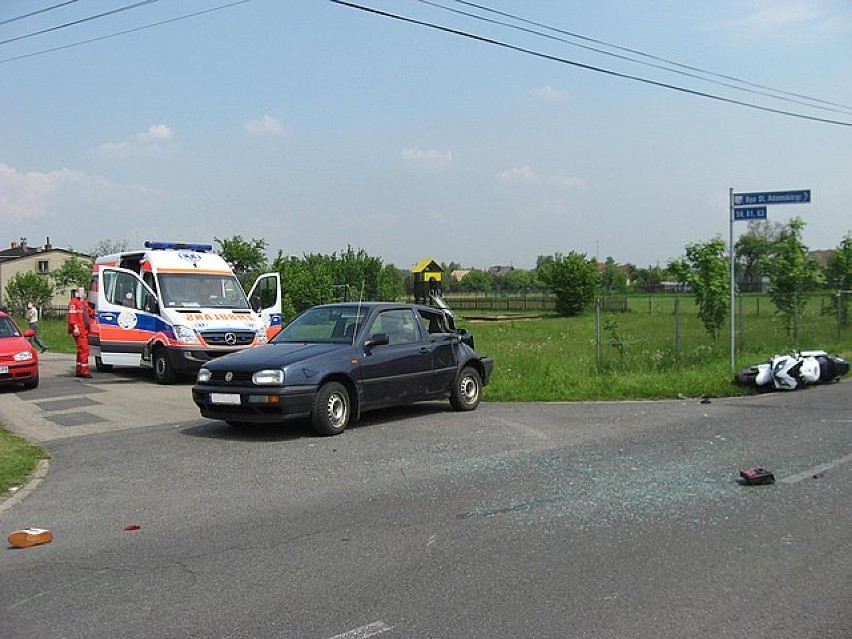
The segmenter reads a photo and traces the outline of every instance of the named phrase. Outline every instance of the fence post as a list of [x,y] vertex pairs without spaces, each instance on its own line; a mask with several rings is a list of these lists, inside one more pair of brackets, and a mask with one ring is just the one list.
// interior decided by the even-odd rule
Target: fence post
[[793,339],[794,345],[797,341],[798,329],[798,298],[797,291],[794,290],[793,323]]
[[675,331],[675,361],[680,362],[680,297],[676,297],[674,301]]
[[601,369],[601,302],[600,298],[597,298],[595,308],[596,309],[595,318],[596,364],[597,368]]

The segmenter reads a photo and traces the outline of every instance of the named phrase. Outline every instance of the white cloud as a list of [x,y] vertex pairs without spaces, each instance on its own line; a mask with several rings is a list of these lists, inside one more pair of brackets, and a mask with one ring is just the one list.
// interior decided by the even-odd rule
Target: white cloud
[[442,152],[434,150],[426,150],[413,147],[403,149],[401,155],[402,159],[409,164],[415,166],[433,169],[447,169],[451,167],[453,163],[453,156],[451,151]]
[[258,119],[247,122],[244,126],[246,133],[252,136],[260,137],[265,136],[277,136],[285,134],[286,130],[282,124],[278,119],[268,115],[265,115]]
[[579,190],[585,187],[585,181],[580,177],[557,174],[546,175],[538,173],[529,166],[523,166],[509,169],[500,173],[496,176],[498,182],[502,184],[510,186],[533,187],[552,187]]
[[825,3],[814,0],[754,0],[748,4],[752,9],[748,14],[728,24],[734,31],[748,38],[763,37],[803,38],[816,37],[834,32],[847,31],[852,27],[852,16],[848,13],[832,14],[824,9]]
[[549,85],[545,85],[534,89],[533,92],[534,96],[540,101],[552,103],[558,103],[566,101],[570,95],[566,92],[555,88]]
[[143,144],[148,143],[155,143],[161,141],[168,141],[172,139],[174,135],[173,129],[164,124],[163,123],[151,125],[147,131],[147,132],[136,135],[138,141]]
[[95,154],[105,159],[122,159],[134,157],[148,157],[157,155],[166,150],[174,148],[173,139],[175,135],[173,129],[161,123],[151,125],[145,132],[138,133],[128,140],[117,142],[107,142],[100,145],[95,149]]
[[0,221],[13,222],[51,217],[61,218],[68,211],[75,210],[81,213],[92,208],[114,207],[113,211],[120,211],[129,201],[151,195],[144,187],[112,183],[104,177],[68,169],[46,172],[19,173],[14,167],[0,163]]

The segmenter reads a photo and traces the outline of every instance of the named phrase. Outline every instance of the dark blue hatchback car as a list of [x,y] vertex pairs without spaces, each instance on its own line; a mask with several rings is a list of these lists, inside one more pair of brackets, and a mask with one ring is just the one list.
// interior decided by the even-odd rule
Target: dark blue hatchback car
[[207,363],[200,370],[191,394],[203,417],[223,420],[232,425],[281,422],[289,418],[310,418],[315,431],[323,435],[339,434],[366,410],[446,397],[456,411],[468,411],[477,408],[493,368],[493,358],[480,356],[474,349],[472,336],[454,325],[452,314],[446,309],[423,305],[378,302],[329,304],[313,307],[294,319],[266,345],[224,356]]

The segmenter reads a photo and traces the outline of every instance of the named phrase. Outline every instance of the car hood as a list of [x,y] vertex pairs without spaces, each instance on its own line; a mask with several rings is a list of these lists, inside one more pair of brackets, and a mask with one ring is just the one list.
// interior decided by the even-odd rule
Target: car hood
[[265,368],[282,368],[290,364],[315,358],[332,352],[351,348],[348,344],[282,343],[272,343],[265,345],[246,349],[212,360],[203,366],[209,370],[249,370],[253,371]]
[[36,353],[29,341],[23,337],[4,337],[0,339],[0,357],[5,361],[11,360],[15,354],[28,351],[33,353],[36,360]]

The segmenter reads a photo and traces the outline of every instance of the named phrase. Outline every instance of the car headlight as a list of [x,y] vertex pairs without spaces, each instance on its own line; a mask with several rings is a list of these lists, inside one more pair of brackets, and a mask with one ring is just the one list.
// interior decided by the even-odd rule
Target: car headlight
[[14,361],[28,361],[33,359],[33,354],[29,351],[25,351],[23,352],[19,352],[14,355]]
[[201,368],[198,372],[196,380],[199,383],[205,383],[209,382],[212,376],[211,371],[205,368]]
[[256,385],[282,386],[284,382],[284,371],[280,369],[270,369],[255,372],[252,376],[252,382]]
[[198,337],[194,330],[186,326],[180,325],[174,325],[174,332],[177,339],[181,342],[194,344],[199,343]]

